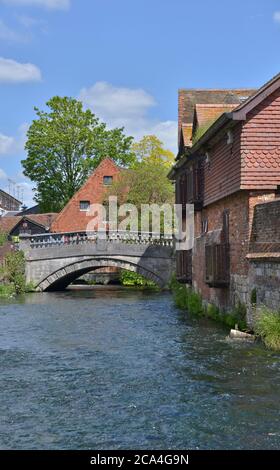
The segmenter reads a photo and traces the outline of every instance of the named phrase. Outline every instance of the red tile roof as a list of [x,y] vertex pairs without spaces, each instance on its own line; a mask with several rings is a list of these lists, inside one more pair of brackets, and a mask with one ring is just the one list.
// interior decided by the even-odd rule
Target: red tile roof
[[237,106],[244,102],[247,98],[256,92],[256,89],[187,89],[179,89],[179,116],[181,119],[181,124],[185,123],[192,123],[194,114],[195,104],[234,104]]
[[236,104],[196,104],[195,109],[195,116],[194,118],[197,122],[198,127],[202,126],[207,123],[215,120],[225,112],[228,112],[236,108]]
[[188,147],[192,145],[192,133],[193,125],[191,124],[183,124],[182,127],[182,132],[184,144],[184,147]]
[[47,230],[54,221],[58,214],[54,213],[49,213],[45,214],[31,214],[27,216],[20,216],[4,217],[0,217],[0,231],[8,234],[23,220],[29,220],[38,225],[43,226]]

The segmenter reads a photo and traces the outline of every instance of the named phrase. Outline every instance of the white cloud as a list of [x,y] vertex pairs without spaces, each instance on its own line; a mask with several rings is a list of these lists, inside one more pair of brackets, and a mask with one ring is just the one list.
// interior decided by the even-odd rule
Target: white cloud
[[280,11],[276,11],[275,13],[274,11],[273,18],[276,23],[280,23]]
[[0,21],[0,40],[6,41],[9,42],[27,42],[28,38],[25,36],[15,31],[5,24],[3,20],[1,18]]
[[37,66],[30,63],[21,63],[14,61],[16,60],[1,58],[0,56],[0,83],[13,83],[35,81],[40,81],[42,77],[41,76],[41,71]]
[[145,115],[148,108],[155,106],[156,102],[152,96],[142,89],[133,89],[121,87],[116,87],[106,82],[98,82],[90,88],[83,88],[80,93],[80,98],[85,104],[93,109],[95,113],[102,117],[106,116],[107,119],[118,119],[121,111],[122,118],[128,119]]
[[24,176],[20,178],[15,178],[17,186],[19,187],[20,193],[20,199],[22,199],[23,204],[29,207],[30,207],[36,204],[34,201],[34,192],[33,187],[34,189],[34,183],[27,179]]
[[7,180],[7,176],[3,169],[0,168],[0,180]]
[[14,150],[16,146],[16,139],[13,137],[7,136],[1,133],[0,134],[0,156],[3,155],[8,155],[14,153]]
[[68,10],[70,7],[70,0],[0,0],[3,3],[14,6],[14,5],[23,6],[32,6],[43,7],[47,9],[54,10]]
[[166,147],[176,152],[177,134],[177,123],[174,121],[161,121],[149,118],[149,110],[157,105],[155,98],[142,89],[136,89],[120,87],[116,87],[106,82],[98,82],[91,87],[82,89],[79,95],[79,99],[99,117],[111,127],[124,127],[127,134],[131,135],[138,140],[144,135],[151,134],[155,134],[162,140]]
[[25,15],[18,15],[17,18],[18,22],[25,28],[28,29],[33,27],[42,25],[43,23],[43,21],[38,19],[31,16]]
[[27,123],[23,123],[19,128],[17,132],[16,136],[8,136],[0,132],[0,156],[13,155],[23,152],[26,140],[26,133],[29,127]]

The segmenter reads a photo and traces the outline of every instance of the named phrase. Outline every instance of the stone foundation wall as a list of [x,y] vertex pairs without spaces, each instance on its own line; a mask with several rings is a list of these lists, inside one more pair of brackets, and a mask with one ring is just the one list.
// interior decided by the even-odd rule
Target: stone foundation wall
[[279,254],[279,258],[274,258],[251,261],[249,273],[249,285],[251,292],[256,288],[256,299],[257,307],[265,306],[271,310],[280,311],[280,252]]

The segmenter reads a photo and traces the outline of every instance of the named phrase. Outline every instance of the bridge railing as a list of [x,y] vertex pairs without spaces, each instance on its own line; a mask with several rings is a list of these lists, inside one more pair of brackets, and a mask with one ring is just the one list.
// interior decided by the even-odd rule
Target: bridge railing
[[97,243],[98,240],[104,240],[109,243],[114,243],[118,242],[122,243],[142,245],[148,245],[173,246],[173,234],[164,234],[149,232],[140,232],[118,231],[111,231],[109,232],[78,232],[56,233],[51,233],[29,236],[24,236],[20,238],[29,244],[31,249],[40,248],[44,248],[56,246],[68,246],[79,245],[87,243]]

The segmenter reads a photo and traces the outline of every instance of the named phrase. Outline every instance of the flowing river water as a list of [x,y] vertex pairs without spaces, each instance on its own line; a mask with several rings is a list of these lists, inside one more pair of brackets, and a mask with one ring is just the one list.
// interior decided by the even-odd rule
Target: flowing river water
[[210,321],[192,319],[174,307],[171,295],[167,293],[155,293],[117,288],[94,288],[87,290],[71,290],[60,293],[30,294],[23,299],[0,302],[0,449],[7,449],[255,449],[280,449],[280,355],[265,350],[262,345],[238,343],[227,340],[228,330]]

